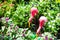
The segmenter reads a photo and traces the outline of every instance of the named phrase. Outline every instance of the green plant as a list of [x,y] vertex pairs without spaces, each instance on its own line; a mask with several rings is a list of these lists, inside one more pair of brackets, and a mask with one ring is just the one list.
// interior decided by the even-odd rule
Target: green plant
[[[13,40],[13,39],[17,39],[17,40],[21,38],[21,40],[23,39],[24,40],[25,39],[26,40],[30,39],[30,40],[33,40],[36,37],[34,35],[36,35],[34,34],[34,30],[32,29],[33,27],[36,28],[34,27],[36,25],[33,23],[35,21],[33,20],[32,24],[31,24],[31,28],[27,29],[27,31],[25,33],[22,34],[22,30],[24,30],[24,28],[28,28],[28,20],[30,16],[30,9],[31,9],[31,7],[36,7],[39,11],[38,15],[37,15],[37,18],[40,18],[40,16],[42,16],[42,15],[44,16],[47,17],[48,21],[47,23],[45,23],[44,28],[46,28],[44,29],[44,32],[49,32],[53,34],[56,34],[60,28],[59,25],[60,26],[60,3],[57,3],[54,0],[47,0],[45,1],[43,0],[43,1],[39,1],[39,0],[30,0],[31,1],[19,0],[19,2],[17,2],[17,0],[7,0],[8,1],[2,2],[3,0],[0,0],[0,18],[1,19],[0,22],[1,22],[1,27],[0,28],[2,29],[0,30],[0,34],[4,36],[4,38],[7,37],[5,40],[9,40],[11,38],[11,40]],[[17,25],[18,26],[18,30],[15,30]],[[6,20],[7,17],[9,18],[9,20]],[[21,35],[24,35],[25,37],[22,37]],[[12,26],[12,29],[10,30],[11,26]],[[34,37],[31,37],[32,34]],[[32,29],[32,32],[30,31]],[[27,35],[30,34],[30,35]],[[13,26],[13,25],[15,25]],[[3,17],[3,18],[2,17]],[[2,18],[2,19],[1,18]],[[20,27],[20,28],[19,28]],[[22,29],[21,28],[22,28]],[[30,30],[29,30],[30,29]],[[11,31],[11,32],[10,32]],[[17,32],[16,32],[17,31]],[[20,34],[21,33],[21,34]],[[25,36],[26,35],[26,36]],[[9,37],[8,37],[9,36]]]

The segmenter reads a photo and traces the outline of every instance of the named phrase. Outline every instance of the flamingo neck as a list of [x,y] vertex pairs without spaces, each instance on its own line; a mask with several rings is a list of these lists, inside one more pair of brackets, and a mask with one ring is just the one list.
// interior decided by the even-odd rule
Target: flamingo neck
[[39,26],[40,28],[41,30],[43,26]]
[[39,23],[39,27],[41,27],[42,28],[44,24],[44,21],[40,21]]
[[29,19],[30,24],[31,23],[33,18],[32,15]]
[[39,28],[38,28],[36,33],[39,34],[39,33],[41,29],[40,25]]

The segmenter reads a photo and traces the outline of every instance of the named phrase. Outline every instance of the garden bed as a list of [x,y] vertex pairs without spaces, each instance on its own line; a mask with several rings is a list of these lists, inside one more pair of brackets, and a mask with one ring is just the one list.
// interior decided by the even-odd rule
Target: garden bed
[[[60,29],[60,4],[57,0],[57,2],[54,0],[44,0],[46,1],[42,0],[17,0],[19,1],[15,0],[0,0],[0,40],[58,40],[56,39],[60,40],[60,31],[59,33]],[[35,34],[40,33],[42,34],[37,37],[37,35]],[[39,29],[40,28],[40,26],[42,30],[41,31],[37,29]],[[28,24],[30,21],[31,24],[30,25]],[[44,22],[40,22],[43,20],[44,20]],[[42,24],[44,26],[41,26]],[[36,32],[38,30],[38,31],[40,32]],[[31,16],[32,15],[34,16]]]

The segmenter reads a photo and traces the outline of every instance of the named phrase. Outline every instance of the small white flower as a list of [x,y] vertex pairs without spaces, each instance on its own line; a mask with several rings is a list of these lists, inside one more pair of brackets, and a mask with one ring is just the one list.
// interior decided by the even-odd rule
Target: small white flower
[[50,25],[50,22],[47,23]]
[[52,27],[50,24],[49,27]]
[[50,16],[50,13],[47,14]]
[[43,0],[40,0],[41,3]]

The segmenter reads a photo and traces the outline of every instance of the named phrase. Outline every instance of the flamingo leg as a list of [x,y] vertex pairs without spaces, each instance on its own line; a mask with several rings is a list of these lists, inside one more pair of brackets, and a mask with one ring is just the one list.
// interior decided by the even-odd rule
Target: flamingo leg
[[40,26],[37,30],[36,35],[36,37],[39,36],[39,35],[41,28]]
[[28,22],[28,25],[30,29],[30,22]]
[[38,34],[36,34],[36,37],[38,37]]
[[38,40],[38,34],[36,32],[36,40]]

